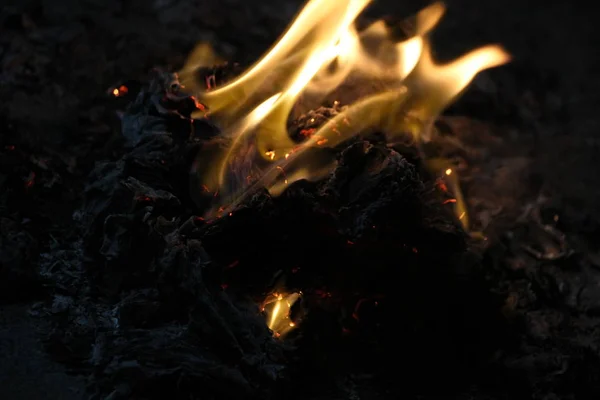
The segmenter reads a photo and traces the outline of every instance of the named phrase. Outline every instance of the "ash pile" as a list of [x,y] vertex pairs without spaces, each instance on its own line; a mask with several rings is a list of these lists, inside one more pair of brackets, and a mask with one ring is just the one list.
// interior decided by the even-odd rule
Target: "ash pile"
[[[441,393],[459,389],[506,342],[508,325],[502,313],[505,296],[494,294],[486,280],[480,257],[470,246],[470,240],[450,212],[440,204],[437,181],[426,174],[415,155],[404,155],[378,141],[377,137],[356,139],[339,150],[337,167],[329,177],[317,183],[297,181],[276,199],[259,189],[228,214],[210,221],[199,217],[203,212],[192,200],[188,173],[199,150],[219,140],[217,129],[207,120],[193,120],[188,117],[199,105],[193,98],[180,93],[175,75],[160,73],[134,97],[122,118],[124,145],[122,158],[98,162],[86,181],[83,206],[75,212],[81,237],[61,251],[73,262],[56,264],[48,275],[53,290],[52,301],[38,306],[36,312],[44,317],[49,354],[79,373],[89,374],[89,389],[95,398],[195,398],[262,399],[280,397],[354,396],[364,387],[385,387],[389,395],[422,391],[427,382],[438,382]],[[260,305],[278,290],[303,294],[290,311],[290,323],[298,326],[282,338],[267,327],[267,316]]]

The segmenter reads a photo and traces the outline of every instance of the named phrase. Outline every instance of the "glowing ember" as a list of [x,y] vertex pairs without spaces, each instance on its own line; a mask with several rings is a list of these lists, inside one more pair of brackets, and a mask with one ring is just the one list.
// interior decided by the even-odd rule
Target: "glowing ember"
[[125,85],[121,85],[121,86],[112,90],[112,94],[116,97],[120,97],[125,95],[127,94],[129,90]]
[[274,336],[278,337],[282,337],[296,326],[296,323],[290,319],[290,312],[291,308],[300,297],[302,293],[293,293],[289,294],[277,293],[272,293],[262,305],[262,309],[267,315],[267,325],[273,332]]

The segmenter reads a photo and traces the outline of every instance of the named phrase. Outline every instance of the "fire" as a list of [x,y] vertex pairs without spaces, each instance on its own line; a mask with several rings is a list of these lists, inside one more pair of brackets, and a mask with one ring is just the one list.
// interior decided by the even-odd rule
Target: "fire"
[[295,293],[287,294],[276,292],[268,297],[262,305],[262,309],[267,315],[267,327],[273,331],[274,336],[281,337],[290,332],[296,325],[296,323],[290,319],[290,312],[292,307],[300,297],[302,293]]
[[[218,188],[221,202],[209,213],[211,217],[223,203],[232,207],[257,185],[264,186],[274,195],[278,195],[290,184],[301,179],[315,180],[324,176],[335,166],[335,160],[312,150],[316,148],[333,147],[355,135],[378,130],[387,134],[390,141],[400,134],[411,133],[417,146],[431,139],[431,123],[445,108],[457,98],[479,71],[506,63],[510,57],[500,46],[486,46],[475,50],[446,65],[436,64],[431,54],[429,35],[446,10],[443,4],[435,3],[415,15],[415,35],[401,42],[395,42],[388,27],[380,20],[359,33],[353,23],[371,0],[310,0],[283,36],[262,58],[236,79],[222,87],[196,93],[199,100],[209,108],[213,119],[222,127],[225,136],[231,138],[231,145],[221,154],[211,156],[212,162],[197,171],[202,185]],[[317,105],[344,85],[349,78],[385,81],[386,89],[361,96],[343,112],[311,132],[301,144],[289,138],[286,124],[295,107],[301,103]],[[231,171],[239,155],[248,150],[248,143],[255,147],[257,158],[256,165],[266,165],[256,182],[234,182]],[[185,87],[198,88],[203,86],[193,80],[193,69],[214,62],[217,58],[205,44],[193,52],[180,75]],[[467,211],[457,195],[457,218]],[[456,174],[448,174],[453,190],[458,190]]]
[[[223,136],[231,140],[226,149],[198,155],[204,160],[195,170],[199,187],[209,187],[214,190],[216,203],[206,217],[212,217],[228,212],[256,188],[265,186],[274,197],[283,192],[290,184],[301,179],[316,180],[326,176],[336,164],[335,155],[318,149],[334,147],[356,135],[377,132],[384,132],[390,142],[409,134],[417,147],[433,139],[432,121],[461,94],[478,72],[509,62],[510,57],[501,47],[491,45],[476,49],[447,64],[437,64],[432,56],[429,36],[445,12],[443,3],[435,3],[420,11],[414,18],[414,35],[400,42],[393,38],[392,31],[383,21],[376,22],[360,32],[353,23],[372,0],[309,0],[285,33],[266,54],[233,81],[220,87],[198,82],[194,74],[197,67],[214,65],[218,59],[209,45],[203,44],[193,51],[179,75],[184,86],[192,90],[201,103],[207,105],[213,119],[221,128]],[[363,84],[365,90],[343,104],[349,105],[322,125],[302,131],[303,141],[298,143],[288,134],[287,121],[303,108],[310,109],[334,98],[337,107],[345,85],[356,82],[380,82],[384,88]],[[428,160],[428,166],[452,189],[455,198],[451,204],[458,219],[468,230],[468,221],[456,171],[437,160]],[[280,334],[292,327],[286,319],[294,295],[279,296],[269,314],[269,327]],[[246,165],[250,153],[253,158],[250,169],[239,172],[240,164]]]

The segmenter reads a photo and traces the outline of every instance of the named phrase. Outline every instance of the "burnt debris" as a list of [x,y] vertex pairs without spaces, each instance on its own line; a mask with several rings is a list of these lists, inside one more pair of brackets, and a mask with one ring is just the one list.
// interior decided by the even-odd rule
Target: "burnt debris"
[[[208,222],[199,217],[202,212],[191,199],[188,175],[199,148],[215,141],[215,128],[206,120],[192,121],[189,114],[201,105],[179,92],[175,76],[159,72],[129,105],[122,119],[124,154],[114,161],[99,161],[87,179],[81,208],[76,211],[81,239],[60,250],[69,266],[55,266],[47,274],[51,299],[36,311],[45,317],[47,350],[57,359],[90,376],[90,392],[112,398],[266,398],[316,395],[320,389],[350,391],[353,383],[339,384],[352,374],[374,375],[368,385],[389,384],[398,380],[398,365],[410,365],[412,373],[402,378],[402,392],[415,390],[433,374],[445,383],[460,386],[451,370],[466,372],[483,362],[502,344],[499,339],[506,324],[501,313],[502,299],[489,291],[477,257],[468,250],[468,238],[440,203],[435,182],[398,152],[375,141],[355,140],[339,153],[338,166],[330,177],[318,183],[297,182],[276,199],[260,189],[229,214]],[[298,327],[282,340],[274,338],[258,305],[277,288],[303,293],[301,301],[291,310]]]

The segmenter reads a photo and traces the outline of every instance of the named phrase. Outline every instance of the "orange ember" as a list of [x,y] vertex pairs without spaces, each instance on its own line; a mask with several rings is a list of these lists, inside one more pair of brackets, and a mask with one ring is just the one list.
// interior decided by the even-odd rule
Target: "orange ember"
[[119,86],[121,87],[115,88],[113,89],[112,93],[115,97],[119,97],[123,96],[127,94],[129,89],[124,85]]

